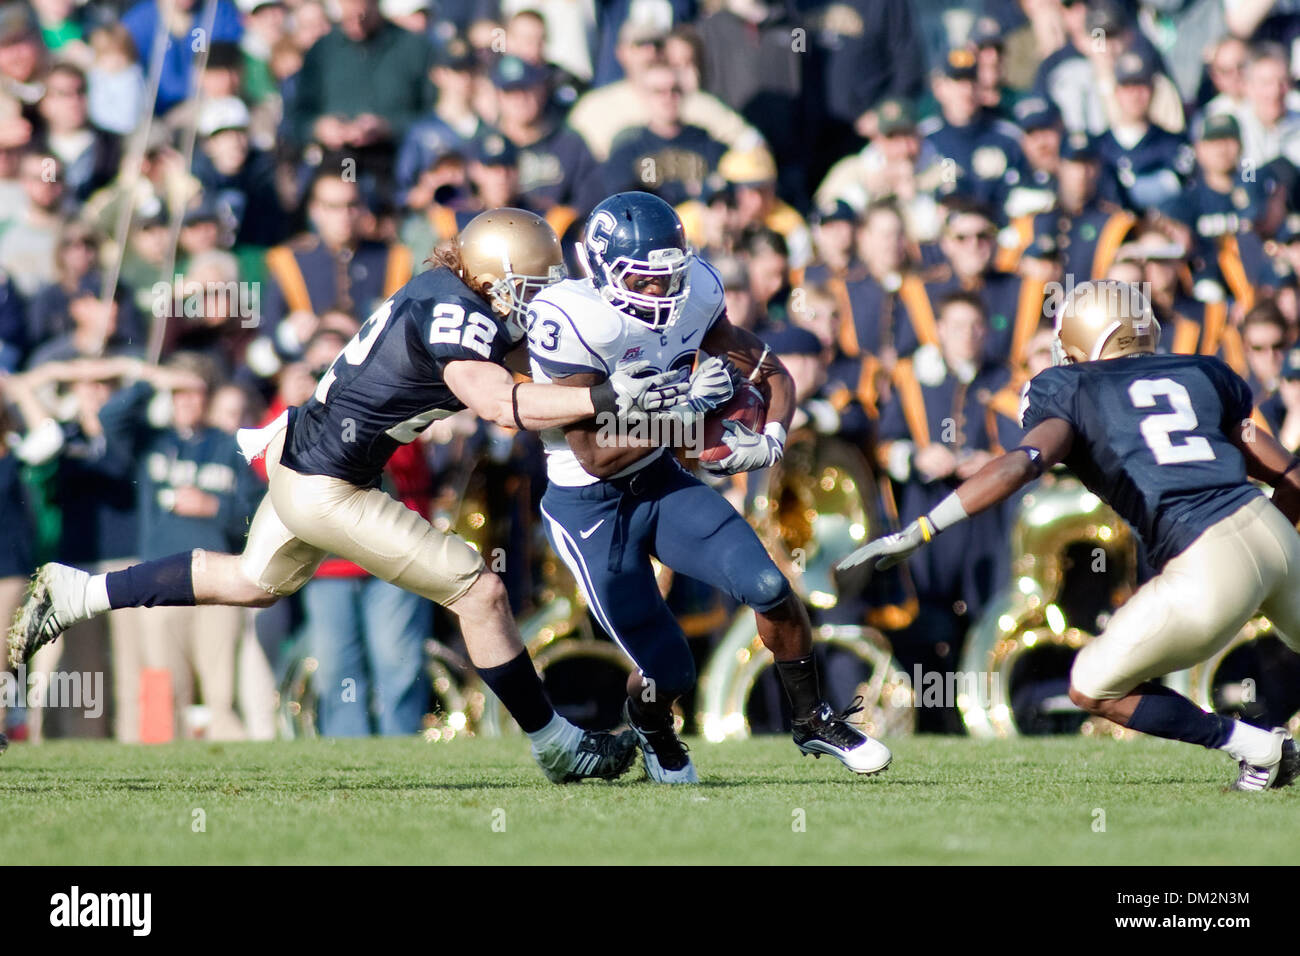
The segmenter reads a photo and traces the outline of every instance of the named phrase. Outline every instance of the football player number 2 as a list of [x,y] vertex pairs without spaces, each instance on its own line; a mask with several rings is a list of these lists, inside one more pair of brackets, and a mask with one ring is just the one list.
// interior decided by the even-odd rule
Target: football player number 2
[[1172,409],[1171,412],[1147,415],[1140,423],[1141,434],[1160,465],[1214,460],[1214,450],[1203,436],[1191,435],[1176,443],[1172,436],[1176,433],[1193,431],[1199,426],[1188,391],[1183,385],[1168,378],[1134,381],[1129,388],[1129,396],[1135,408],[1141,409],[1154,407],[1158,397],[1166,397]]

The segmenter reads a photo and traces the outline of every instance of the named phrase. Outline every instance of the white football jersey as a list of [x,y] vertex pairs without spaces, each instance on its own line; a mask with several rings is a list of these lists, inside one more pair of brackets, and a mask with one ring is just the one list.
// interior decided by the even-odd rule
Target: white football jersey
[[[722,281],[714,269],[697,257],[691,261],[689,296],[675,323],[660,333],[606,303],[590,278],[565,280],[542,291],[530,304],[528,342],[532,377],[540,384],[575,374],[596,372],[605,377],[617,368],[639,361],[649,361],[649,371],[660,372],[674,368],[691,368],[697,350],[710,328],[726,312]],[[561,429],[543,431],[549,481],[562,486],[583,486],[600,480],[585,471],[569,447]],[[629,474],[649,464],[657,455],[640,459],[621,474]]]

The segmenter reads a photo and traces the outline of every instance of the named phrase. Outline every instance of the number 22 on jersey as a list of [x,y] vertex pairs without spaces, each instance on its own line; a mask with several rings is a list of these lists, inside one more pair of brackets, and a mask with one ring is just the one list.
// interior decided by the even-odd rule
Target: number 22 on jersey
[[1175,443],[1170,435],[1176,432],[1191,432],[1199,426],[1187,389],[1181,384],[1169,378],[1135,380],[1128,389],[1129,397],[1136,409],[1155,407],[1157,397],[1167,397],[1172,412],[1147,415],[1140,422],[1140,432],[1159,465],[1215,460],[1214,452],[1206,438],[1196,435],[1188,436],[1183,442]]

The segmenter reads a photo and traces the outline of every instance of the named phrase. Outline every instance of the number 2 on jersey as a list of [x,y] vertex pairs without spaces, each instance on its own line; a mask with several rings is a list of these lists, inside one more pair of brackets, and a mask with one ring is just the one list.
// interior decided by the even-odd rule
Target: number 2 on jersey
[[1129,387],[1129,396],[1135,408],[1152,408],[1156,403],[1156,397],[1165,396],[1173,410],[1167,413],[1147,415],[1140,423],[1141,434],[1160,465],[1215,460],[1214,452],[1206,438],[1196,435],[1188,436],[1183,442],[1175,443],[1170,436],[1174,433],[1194,431],[1199,424],[1187,389],[1181,384],[1169,378],[1135,380]]
[[314,399],[325,405],[329,390],[337,377],[336,368],[340,359],[353,366],[362,365],[390,317],[394,305],[392,299],[388,299],[371,315],[336,358],[325,375],[321,379],[314,393]]

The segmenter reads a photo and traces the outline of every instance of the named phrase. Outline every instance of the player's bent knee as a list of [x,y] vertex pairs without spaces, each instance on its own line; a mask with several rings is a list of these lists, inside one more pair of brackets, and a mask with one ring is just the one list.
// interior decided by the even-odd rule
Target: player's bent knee
[[1071,685],[1068,692],[1070,700],[1081,709],[1089,713],[1095,714],[1100,712],[1104,707],[1105,702],[1096,698],[1091,697],[1081,691],[1076,687]]
[[745,603],[756,611],[762,613],[767,613],[777,609],[791,598],[793,591],[788,581],[774,565],[769,564],[753,575],[745,589]]

